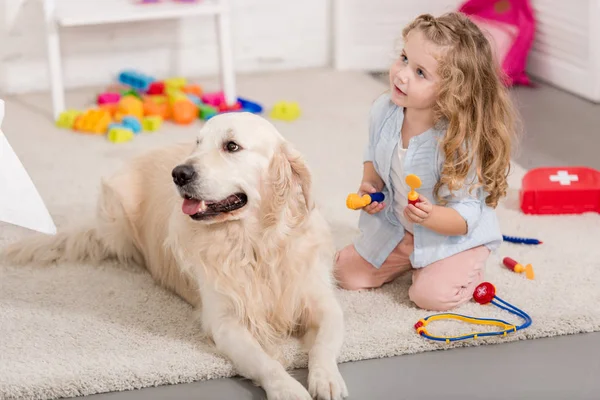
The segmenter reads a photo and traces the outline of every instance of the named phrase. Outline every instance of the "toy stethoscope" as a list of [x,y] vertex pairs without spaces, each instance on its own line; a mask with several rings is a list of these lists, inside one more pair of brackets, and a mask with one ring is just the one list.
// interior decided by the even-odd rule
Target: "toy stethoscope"
[[[487,336],[505,336],[509,333],[524,329],[531,325],[532,320],[528,314],[498,297],[495,294],[496,291],[494,285],[488,282],[484,282],[477,286],[473,294],[474,301],[483,304],[491,303],[498,307],[518,316],[524,320],[523,324],[518,326],[499,319],[493,319],[477,318],[451,313],[445,313],[433,315],[419,320],[414,326],[418,334],[428,339],[436,341],[443,341],[447,343],[462,340]],[[444,319],[453,319],[474,324],[498,326],[501,330],[490,332],[476,332],[464,335],[452,337],[435,336],[428,333],[425,326],[430,322]]]

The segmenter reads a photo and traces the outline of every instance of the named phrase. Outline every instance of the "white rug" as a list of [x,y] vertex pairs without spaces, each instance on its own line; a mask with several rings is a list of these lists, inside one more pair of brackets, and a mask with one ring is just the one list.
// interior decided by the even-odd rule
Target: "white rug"
[[[66,397],[231,376],[233,372],[229,363],[204,344],[192,317],[192,309],[180,299],[157,287],[143,269],[107,264],[100,267],[85,265],[64,265],[48,268],[0,266],[0,398],[46,398]],[[524,216],[518,210],[518,187],[524,171],[517,165],[511,177],[511,193],[498,209],[503,234],[540,238],[544,244],[535,248],[504,244],[487,265],[486,279],[496,284],[499,296],[527,311],[533,319],[532,327],[506,338],[472,340],[449,346],[428,341],[415,334],[413,324],[430,313],[416,309],[408,300],[409,274],[376,291],[338,293],[346,314],[346,339],[339,362],[400,355],[466,345],[476,345],[600,330],[600,253],[599,249],[600,215],[538,217]],[[270,106],[277,100],[299,100],[304,114],[297,122],[276,124],[306,156],[315,176],[316,196],[332,223],[339,247],[349,243],[356,230],[358,213],[345,209],[345,195],[357,188],[361,174],[361,153],[367,137],[367,114],[371,101],[386,88],[365,75],[317,70],[240,77],[240,95]],[[55,129],[47,118],[49,108],[47,97],[39,95],[7,100],[7,113],[3,130],[32,176],[59,228],[68,221],[92,214],[100,176],[117,168],[121,161],[144,149],[192,138],[194,128],[166,127],[156,134],[140,136],[129,144],[113,145],[101,138]],[[531,282],[501,266],[501,260],[505,255],[534,266],[537,278]],[[520,322],[493,307],[471,303],[456,311],[479,317],[500,317]],[[0,247],[31,232],[11,226],[0,225]],[[82,106],[94,96],[91,90],[69,93],[69,104]],[[305,366],[306,358],[292,342],[286,350],[295,367]],[[438,325],[450,335],[468,331],[468,327],[456,324]],[[208,90],[215,89],[214,81],[202,82]]]

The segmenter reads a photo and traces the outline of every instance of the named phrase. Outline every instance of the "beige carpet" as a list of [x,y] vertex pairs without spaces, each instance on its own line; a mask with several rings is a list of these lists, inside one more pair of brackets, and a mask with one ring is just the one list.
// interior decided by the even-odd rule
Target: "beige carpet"
[[[157,287],[143,269],[107,264],[100,267],[85,265],[64,265],[43,269],[32,267],[17,268],[6,265],[0,266],[0,398],[58,398],[231,376],[233,372],[228,362],[216,355],[202,341],[188,304]],[[488,263],[487,278],[497,286],[499,296],[531,313],[533,325],[526,330],[506,338],[469,341],[450,346],[425,340],[414,333],[413,323],[430,313],[416,309],[407,298],[409,275],[381,289],[359,293],[339,292],[347,320],[346,339],[339,362],[414,353],[465,345],[476,345],[600,330],[600,253],[598,243],[600,220],[599,215],[543,217],[522,216],[518,210],[518,185],[524,171],[515,165],[510,194],[498,210],[504,234],[536,237],[546,242],[540,247],[526,247],[504,244]],[[313,70],[239,77],[240,95],[270,106],[277,100],[289,99],[301,102],[303,117],[292,123],[277,123],[283,133],[305,153],[315,176],[315,193],[335,231],[338,247],[349,243],[356,230],[358,213],[345,209],[345,195],[357,188],[361,174],[361,153],[367,137],[366,117],[371,100],[385,89],[381,84],[362,74]],[[17,99],[8,98],[4,132],[30,172],[59,228],[69,220],[85,218],[92,213],[100,176],[117,168],[122,160],[144,149],[192,138],[195,128],[168,127],[154,134],[137,137],[134,142],[115,146],[100,138],[55,129],[48,119],[49,105],[47,95],[32,95]],[[508,255],[523,263],[533,263],[537,280],[530,281],[503,268],[499,260]],[[479,317],[513,318],[492,307],[471,303],[456,311]],[[0,225],[0,246],[31,233],[13,226]],[[82,106],[93,99],[93,90],[69,93],[69,104]],[[286,350],[296,367],[305,366],[306,359],[294,342]],[[440,324],[435,332],[460,333],[467,327],[455,324]],[[214,81],[202,82],[208,90],[216,88]]]

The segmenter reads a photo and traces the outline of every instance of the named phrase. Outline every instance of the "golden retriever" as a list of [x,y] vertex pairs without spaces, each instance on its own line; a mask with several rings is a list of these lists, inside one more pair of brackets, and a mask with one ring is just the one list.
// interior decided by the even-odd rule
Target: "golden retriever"
[[[311,196],[311,174],[300,155],[269,121],[259,116],[242,112],[224,114],[212,118],[201,128],[195,142],[151,151],[134,159],[122,170],[103,181],[95,220],[84,226],[63,231],[53,236],[39,234],[11,245],[3,252],[6,258],[15,262],[99,261],[108,258],[144,265],[159,284],[173,291],[200,310],[202,328],[220,352],[230,360],[239,374],[254,381],[266,391],[268,399],[340,399],[348,396],[346,386],[337,366],[337,357],[343,341],[343,313],[335,295],[333,268],[334,247],[328,225],[316,207]],[[288,373],[279,358],[279,343],[290,335],[304,335],[308,348],[309,365],[308,390]]]

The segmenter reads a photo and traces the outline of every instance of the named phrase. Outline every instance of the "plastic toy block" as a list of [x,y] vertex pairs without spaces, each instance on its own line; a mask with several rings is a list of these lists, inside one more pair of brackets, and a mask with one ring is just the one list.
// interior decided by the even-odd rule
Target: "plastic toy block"
[[134,134],[137,134],[141,132],[142,128],[140,121],[135,117],[133,116],[127,116],[123,118],[121,122],[123,126],[132,130]]
[[114,122],[109,124],[107,129],[107,133],[114,128],[125,128],[125,126],[120,123],[116,122]]
[[108,126],[111,122],[111,118],[110,113],[105,110],[101,109],[90,109],[85,112],[76,119],[75,123],[73,128],[78,131],[90,133],[95,134],[102,134],[106,133]]
[[189,124],[193,122],[198,116],[198,109],[196,105],[188,99],[186,98],[184,99],[175,101],[172,106],[172,116],[174,121],[179,124]]
[[118,103],[106,103],[99,106],[100,109],[105,110],[112,116],[110,117],[114,117],[118,109]]
[[130,141],[134,138],[134,133],[130,129],[122,127],[113,127],[107,134],[108,140],[114,143],[122,143]]
[[97,99],[97,103],[98,105],[109,104],[118,103],[121,97],[121,93],[110,92],[106,92],[99,95],[98,95]]
[[82,115],[82,112],[77,110],[68,110],[61,113],[58,118],[56,122],[56,126],[62,128],[71,129],[74,125],[78,116]]
[[125,116],[129,115],[134,116],[141,120],[144,115],[144,110],[142,101],[136,97],[128,95],[122,98],[121,99],[118,104],[118,108],[115,114],[115,119],[120,122]]
[[262,112],[263,111],[263,107],[259,104],[246,99],[240,98],[238,96],[238,102],[241,104],[242,110],[240,111],[244,111],[258,114]]
[[152,95],[163,95],[165,92],[165,83],[161,81],[159,81],[151,83],[147,91],[147,94]]
[[125,70],[120,73],[118,77],[119,82],[126,85],[139,90],[146,91],[149,87],[151,83],[155,81],[154,78],[134,70]]
[[201,99],[203,103],[213,106],[217,107],[225,101],[223,92],[222,91],[220,92],[216,92],[206,93],[202,95]]
[[142,121],[143,130],[145,131],[152,132],[157,131],[161,127],[163,120],[164,119],[160,116],[147,116],[149,117],[144,117]]
[[218,110],[216,108],[209,105],[202,105],[198,107],[199,111],[199,115],[200,119],[205,120],[207,120],[214,116],[218,114]]
[[287,121],[291,121],[297,119],[300,115],[300,109],[298,103],[292,102],[280,101],[275,104],[269,116],[274,119],[278,119]]
[[137,90],[132,89],[128,89],[123,91],[122,90],[121,95],[122,97],[129,96],[133,96],[139,99],[142,99],[142,97]]
[[184,86],[181,90],[185,93],[189,95],[194,95],[198,97],[198,99],[201,95],[202,97],[203,91],[200,85],[194,85],[188,85]]
[[178,89],[167,89],[167,95],[169,102],[171,105],[180,100],[186,100],[187,102],[188,98],[187,95]]
[[225,101],[224,93],[221,91],[217,92],[207,93],[201,96],[202,102],[206,104],[217,108],[220,112],[235,111],[245,111],[255,113],[260,113],[263,111],[263,107],[257,103],[253,102],[249,100],[237,97],[237,101],[234,105],[230,106],[226,106]]
[[143,110],[145,116],[159,116],[163,119],[166,120],[171,118],[171,108],[165,96],[163,100],[146,98],[143,104]]
[[187,94],[187,98],[191,101],[198,106],[204,104],[199,97],[193,94]]
[[241,103],[239,101],[232,105],[228,105],[225,103],[221,103],[218,107],[219,112],[239,111],[240,110],[242,109]]
[[168,101],[168,97],[165,95],[147,95],[143,97],[143,100],[144,102],[149,101],[153,102],[157,104],[161,104],[169,102]]
[[167,91],[173,89],[177,90],[181,90],[184,86],[186,86],[187,82],[186,78],[180,77],[175,77],[173,78],[169,78],[164,81],[165,87]]

